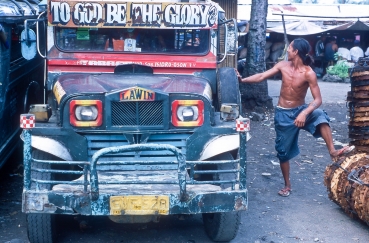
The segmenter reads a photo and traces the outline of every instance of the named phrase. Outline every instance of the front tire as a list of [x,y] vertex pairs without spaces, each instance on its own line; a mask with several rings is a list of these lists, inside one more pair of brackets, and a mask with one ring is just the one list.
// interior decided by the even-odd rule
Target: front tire
[[[28,238],[31,243],[53,243],[55,236],[55,215],[49,214],[28,213],[26,216],[27,222],[27,230]],[[55,159],[55,157],[47,153],[34,149],[32,155],[33,158],[43,160],[51,160]],[[31,177],[37,180],[51,180],[53,176],[49,173],[43,173],[32,171],[31,173]],[[50,164],[38,163],[32,163],[32,168],[45,169],[51,169]],[[51,190],[51,185],[47,184],[41,184],[37,187],[41,190]],[[36,183],[32,183],[31,186],[32,190],[36,190]]]
[[[213,177],[214,180],[224,181],[225,180],[236,180],[238,177],[238,173],[236,172],[232,172],[234,173],[223,173],[215,174]],[[226,164],[219,164],[215,167],[217,167],[217,170],[234,170],[239,168],[238,163],[230,163]],[[210,159],[212,160],[232,160],[234,159],[231,153],[227,152],[222,154],[220,154]],[[225,183],[220,185],[222,189],[230,189],[232,186],[232,184],[230,183]]]
[[54,241],[55,229],[55,219],[54,215],[50,214],[41,214],[29,213],[31,214],[27,214],[27,228],[28,238],[31,243],[51,243]]
[[[231,212],[209,213],[203,213],[202,216],[205,230],[210,239],[217,242],[226,242],[230,241],[236,237],[239,227],[241,217],[241,213],[238,211]],[[235,173],[221,173],[214,175],[214,180],[236,180],[239,173],[233,172]],[[238,163],[230,163],[226,164],[217,164],[217,170],[233,170],[238,168]],[[227,153],[220,154],[210,159],[211,160],[232,160],[234,159],[231,153],[227,151]],[[230,189],[232,185],[231,183],[225,183],[220,185],[222,189]]]
[[210,239],[216,242],[227,242],[233,240],[236,236],[238,231],[241,218],[241,214],[238,210],[234,212],[208,213],[203,213],[202,216],[205,229],[207,234]]

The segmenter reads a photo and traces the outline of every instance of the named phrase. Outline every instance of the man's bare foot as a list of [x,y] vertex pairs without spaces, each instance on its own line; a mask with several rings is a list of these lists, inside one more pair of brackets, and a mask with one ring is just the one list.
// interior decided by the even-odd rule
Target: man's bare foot
[[350,153],[355,147],[356,146],[346,146],[338,150],[331,151],[330,154],[331,157],[334,162],[336,162],[340,156]]

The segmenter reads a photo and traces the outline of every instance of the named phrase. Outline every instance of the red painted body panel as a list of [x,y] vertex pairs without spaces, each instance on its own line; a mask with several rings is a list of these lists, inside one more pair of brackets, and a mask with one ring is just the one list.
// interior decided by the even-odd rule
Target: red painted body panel
[[134,53],[130,54],[91,53],[62,53],[55,49],[49,53],[48,63],[49,71],[54,72],[79,72],[86,73],[97,72],[112,73],[117,65],[130,64],[137,64],[149,66],[153,68],[155,73],[176,73],[191,74],[197,71],[205,69],[216,69],[216,57],[210,52],[203,56],[177,55],[163,55],[141,54]]

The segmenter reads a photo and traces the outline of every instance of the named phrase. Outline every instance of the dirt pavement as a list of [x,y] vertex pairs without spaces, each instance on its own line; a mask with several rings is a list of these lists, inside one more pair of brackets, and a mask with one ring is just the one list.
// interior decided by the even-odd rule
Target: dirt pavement
[[[339,243],[355,242],[369,242],[369,229],[367,225],[346,216],[339,206],[329,200],[323,181],[325,167],[331,162],[323,141],[315,139],[310,135],[302,131],[299,138],[301,154],[291,162],[291,178],[293,191],[289,198],[284,198],[277,195],[278,190],[283,187],[283,181],[274,151],[274,141],[275,137],[271,112],[267,120],[251,123],[252,138],[248,144],[248,170],[249,208],[243,215],[239,234],[233,242],[242,243],[267,243],[314,242]],[[191,243],[210,242],[204,232],[200,215],[191,218],[182,220],[175,217],[169,217],[157,224],[125,225],[114,224],[105,218],[99,218],[93,221],[89,218],[84,218],[88,223],[88,228],[80,229],[78,221],[70,218],[58,218],[58,242],[128,242],[132,243],[141,242],[163,242],[167,243],[178,242]],[[6,167],[1,170],[0,175],[0,242],[23,243],[27,242],[25,215],[21,213],[22,171],[21,160],[14,156]],[[324,103],[321,107],[327,111],[332,120],[331,125],[337,148],[348,142],[346,110],[345,101],[347,92],[350,88],[348,84],[320,83]],[[269,92],[275,103],[279,93],[280,81],[270,80],[269,85]],[[263,173],[270,173],[265,177]]]

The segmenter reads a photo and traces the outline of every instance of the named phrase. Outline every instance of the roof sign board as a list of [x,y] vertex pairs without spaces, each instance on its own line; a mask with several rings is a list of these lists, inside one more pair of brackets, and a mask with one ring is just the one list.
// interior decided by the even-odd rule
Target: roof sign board
[[132,27],[137,28],[143,27],[170,28],[214,28],[217,23],[219,5],[212,2],[208,2],[203,4],[156,2],[145,3],[139,2],[107,1],[81,0],[75,1],[48,0],[50,9],[48,19],[49,25],[69,27],[122,27],[128,28]]

